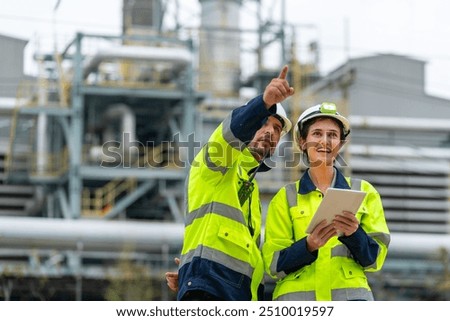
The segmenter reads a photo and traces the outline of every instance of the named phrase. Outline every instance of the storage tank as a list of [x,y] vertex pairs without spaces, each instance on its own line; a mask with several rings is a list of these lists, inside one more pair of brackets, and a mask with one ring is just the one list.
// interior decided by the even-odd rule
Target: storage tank
[[238,92],[240,77],[240,31],[239,33],[241,0],[199,0],[201,5],[201,20],[199,54],[199,90],[210,92],[216,97],[234,97],[238,96]]

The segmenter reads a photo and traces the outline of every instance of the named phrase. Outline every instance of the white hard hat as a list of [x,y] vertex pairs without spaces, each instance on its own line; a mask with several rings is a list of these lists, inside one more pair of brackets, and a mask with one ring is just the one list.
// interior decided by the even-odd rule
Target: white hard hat
[[324,102],[314,106],[307,109],[301,114],[296,123],[294,128],[293,137],[296,146],[299,143],[301,130],[304,123],[309,120],[318,117],[328,117],[336,119],[342,124],[345,137],[350,133],[350,124],[348,120],[337,112],[335,103]]
[[283,126],[281,134],[280,138],[281,137],[282,137],[290,131],[292,127],[292,123],[291,122],[287,117],[287,115],[284,109],[280,103],[277,103],[276,106],[276,112],[277,113],[270,115],[279,119]]

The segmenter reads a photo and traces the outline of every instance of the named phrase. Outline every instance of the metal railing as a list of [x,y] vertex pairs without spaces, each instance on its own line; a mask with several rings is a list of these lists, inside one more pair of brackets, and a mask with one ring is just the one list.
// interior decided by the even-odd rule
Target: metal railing
[[137,179],[133,178],[126,179],[119,179],[113,180],[101,187],[93,189],[87,187],[83,189],[82,196],[82,216],[104,216],[110,212],[115,205],[118,199],[125,194],[129,194],[135,190],[137,186]]

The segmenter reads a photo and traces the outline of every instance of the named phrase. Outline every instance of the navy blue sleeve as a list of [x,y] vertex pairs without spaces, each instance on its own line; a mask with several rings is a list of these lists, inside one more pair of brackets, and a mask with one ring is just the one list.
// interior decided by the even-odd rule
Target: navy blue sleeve
[[278,259],[277,266],[277,270],[278,272],[282,271],[288,274],[314,262],[317,258],[318,254],[318,251],[310,252],[308,251],[306,243],[306,237],[296,242],[289,247],[281,251]]
[[251,141],[257,131],[259,130],[270,115],[276,112],[276,107],[275,105],[268,109],[266,107],[261,94],[251,100],[245,105],[237,108],[232,111],[230,128],[234,136],[243,142],[247,143]]
[[363,227],[359,226],[355,233],[349,236],[344,236],[337,238],[344,244],[345,244],[355,259],[361,266],[366,267],[372,265],[376,260],[379,249],[379,245],[370,237],[367,234],[362,228]]

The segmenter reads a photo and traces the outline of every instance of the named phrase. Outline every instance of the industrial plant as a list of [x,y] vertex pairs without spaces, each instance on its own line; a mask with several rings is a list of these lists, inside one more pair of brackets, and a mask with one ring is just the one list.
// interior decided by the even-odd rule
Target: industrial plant
[[[39,75],[24,75],[23,51],[28,41],[0,34],[0,45],[3,58],[0,62],[0,281],[0,300],[175,300],[175,295],[167,286],[164,273],[178,269],[173,258],[179,257],[184,233],[184,185],[191,161],[212,132],[229,113],[263,90],[285,63],[289,66],[289,79],[296,93],[283,104],[293,121],[308,107],[323,101],[334,101],[351,121],[352,134],[338,164],[346,174],[370,181],[380,193],[392,239],[383,270],[369,276],[375,300],[450,300],[450,101],[425,93],[425,61],[405,56],[382,54],[350,59],[325,76],[319,72],[320,42],[311,42],[308,56],[299,55],[298,42],[302,30],[281,19],[269,19],[257,14],[257,25],[240,29],[239,15],[246,4],[260,13],[264,0],[199,0],[201,15],[198,29],[186,28],[179,22],[167,27],[164,19],[168,6],[177,9],[178,0],[123,0],[122,33],[117,35],[78,33],[64,47],[54,52],[35,52],[33,56]],[[291,136],[287,135],[270,161],[272,170],[258,178],[264,214],[270,200],[280,187],[297,179],[305,167],[298,152],[293,149]],[[253,39],[254,47],[245,49],[256,67],[249,75],[242,75],[243,38]],[[266,278],[267,300],[271,297],[272,279]],[[276,60],[266,65],[268,51]]]

